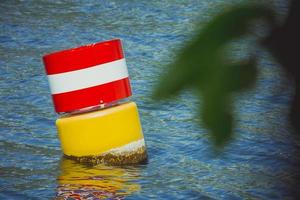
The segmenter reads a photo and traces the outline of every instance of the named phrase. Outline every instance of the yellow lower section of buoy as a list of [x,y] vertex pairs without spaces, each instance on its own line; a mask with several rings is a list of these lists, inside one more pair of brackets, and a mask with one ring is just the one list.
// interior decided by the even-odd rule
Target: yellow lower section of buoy
[[116,106],[97,111],[60,118],[55,122],[57,127],[62,149],[65,155],[78,157],[89,156],[96,156],[120,149],[124,146],[126,151],[130,151],[130,143],[134,144],[141,140],[144,145],[142,129],[140,123],[137,107],[133,101]]

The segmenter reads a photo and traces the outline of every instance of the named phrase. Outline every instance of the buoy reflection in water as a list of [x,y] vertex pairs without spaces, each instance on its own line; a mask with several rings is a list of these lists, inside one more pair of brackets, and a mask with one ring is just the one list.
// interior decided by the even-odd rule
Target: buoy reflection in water
[[139,172],[137,168],[132,169],[113,166],[106,166],[102,165],[92,166],[84,165],[72,160],[66,158],[62,158],[61,163],[61,175],[59,175],[57,179],[58,183],[56,198],[56,200],[61,199],[75,200],[86,199],[123,199],[127,196],[131,194],[140,190],[140,185],[134,181],[138,179],[139,175]]

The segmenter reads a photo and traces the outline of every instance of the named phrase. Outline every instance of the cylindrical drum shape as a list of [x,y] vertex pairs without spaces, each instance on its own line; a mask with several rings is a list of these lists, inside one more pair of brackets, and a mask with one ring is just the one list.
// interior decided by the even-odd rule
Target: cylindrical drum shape
[[83,162],[94,164],[103,163],[114,165],[118,165],[138,163],[145,160],[147,157],[145,144],[142,129],[139,118],[137,107],[134,102],[129,102],[101,110],[59,118],[56,123],[61,144],[64,154],[70,158]]
[[56,124],[64,155],[80,162],[86,162],[90,164],[94,164],[103,163],[111,165],[118,165],[138,163],[147,160],[147,155],[142,128],[140,123],[137,105],[133,102],[120,103],[119,100],[124,99],[131,96],[131,91],[127,68],[120,40],[116,39],[52,53],[44,56],[43,59],[48,78],[55,109],[57,113],[69,113],[57,119]]
[[121,42],[118,38],[114,40],[106,41],[52,53],[44,56],[43,59],[48,78],[54,106],[57,113],[71,112],[103,104],[111,103],[131,96],[131,91],[126,63],[123,52]]

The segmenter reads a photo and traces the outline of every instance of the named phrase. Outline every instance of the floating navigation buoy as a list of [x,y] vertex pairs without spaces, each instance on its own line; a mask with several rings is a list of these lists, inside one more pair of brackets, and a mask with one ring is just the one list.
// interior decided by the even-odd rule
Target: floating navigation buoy
[[147,156],[145,144],[136,104],[125,99],[132,95],[126,63],[123,52],[120,39],[116,39],[52,53],[44,56],[43,59],[48,78],[54,106],[55,110],[60,116],[56,123],[63,153],[68,157],[72,158],[81,162],[115,164],[127,164],[138,163],[146,160]]

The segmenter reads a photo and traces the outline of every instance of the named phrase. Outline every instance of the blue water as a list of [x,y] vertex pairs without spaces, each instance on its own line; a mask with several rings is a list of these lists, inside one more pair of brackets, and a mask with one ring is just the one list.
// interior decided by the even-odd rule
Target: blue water
[[[177,50],[192,36],[199,23],[208,21],[212,15],[224,9],[225,0],[147,1],[55,1],[0,1],[0,8],[0,199],[51,199],[62,196],[68,192],[91,197],[96,195],[110,199],[288,199],[292,199],[290,188],[293,182],[293,176],[297,175],[295,152],[300,151],[300,140],[294,137],[287,121],[288,106],[292,93],[291,83],[288,78],[283,78],[283,73],[276,62],[262,49],[254,47],[251,39],[233,44],[233,56],[239,58],[248,55],[250,49],[256,49],[260,55],[259,66],[260,73],[255,89],[236,97],[235,109],[237,120],[234,139],[227,145],[221,154],[216,155],[206,129],[198,126],[199,119],[194,118],[200,104],[189,90],[175,100],[159,103],[153,102],[149,97],[160,73],[164,71],[164,66],[173,60]],[[138,104],[149,155],[149,164],[128,167],[84,166],[62,158],[55,126],[56,115],[53,109],[49,88],[41,60],[42,55],[50,52],[109,39],[122,38],[134,94],[132,98]],[[278,1],[274,5],[282,16],[286,13],[287,7],[286,3]],[[240,1],[230,0],[225,4],[232,4]]]

